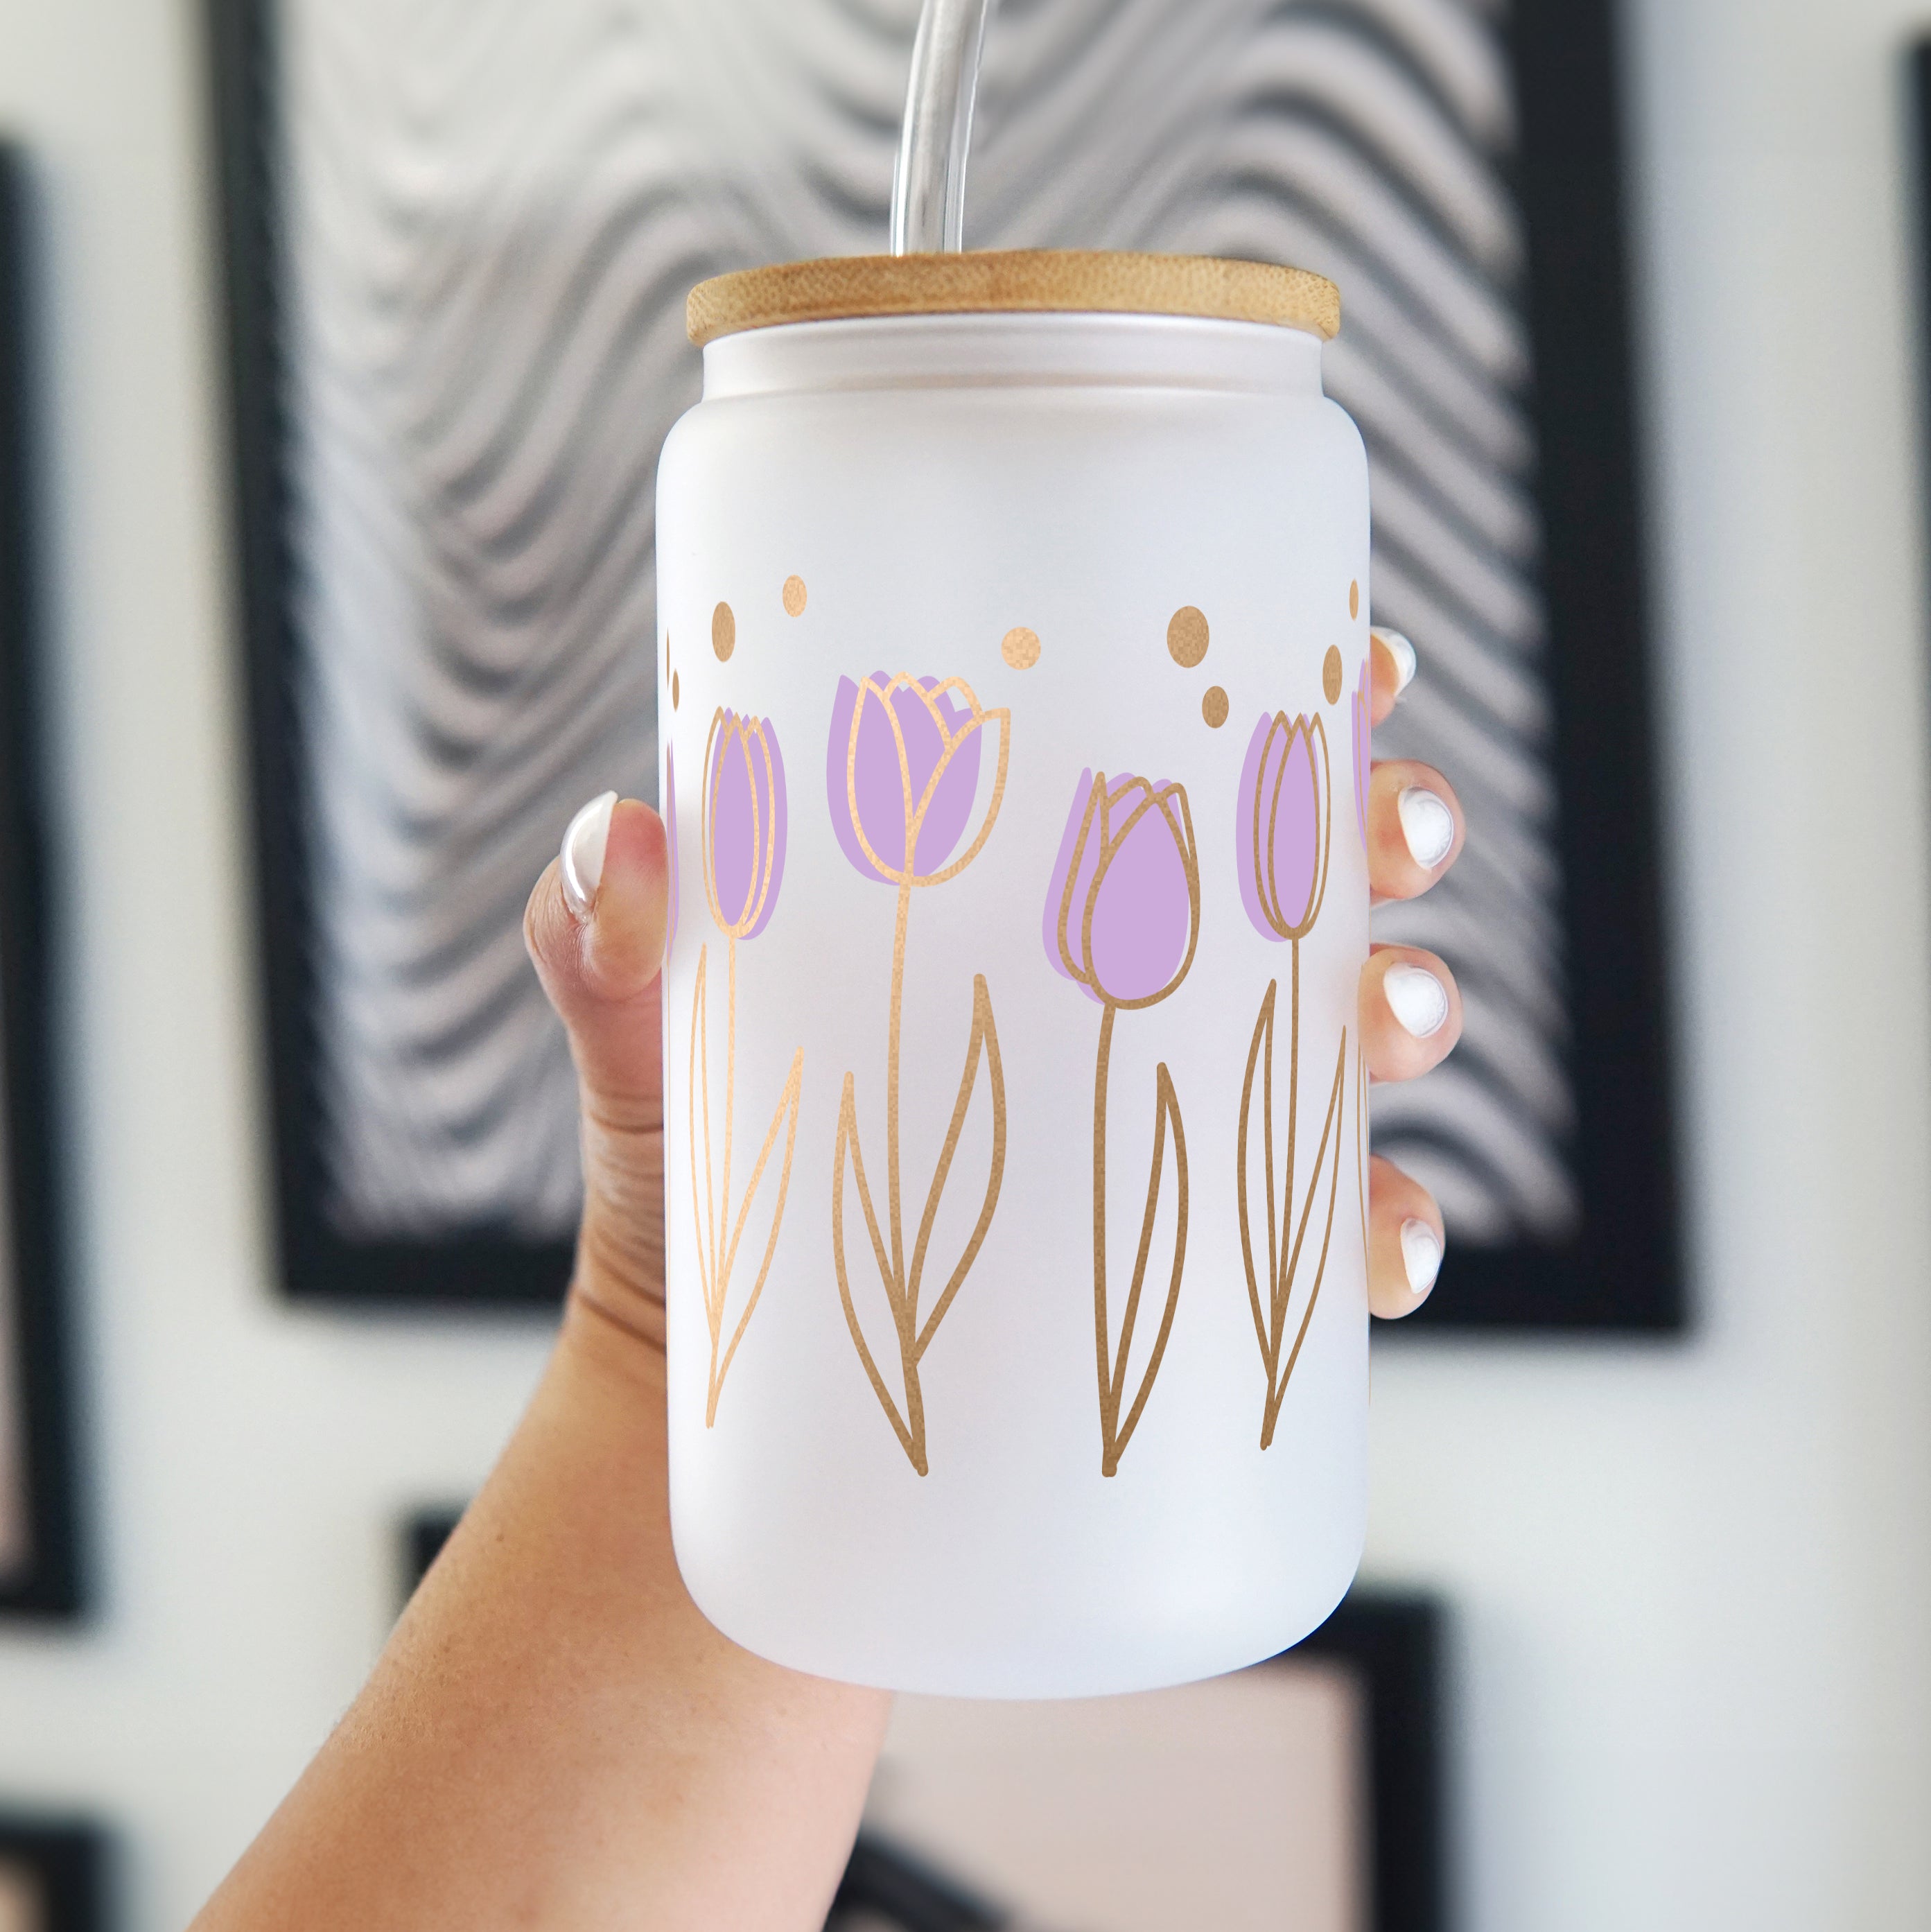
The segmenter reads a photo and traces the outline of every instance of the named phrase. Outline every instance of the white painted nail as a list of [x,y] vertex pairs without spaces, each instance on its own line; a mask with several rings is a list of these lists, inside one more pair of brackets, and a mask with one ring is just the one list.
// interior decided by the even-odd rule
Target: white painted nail
[[1417,653],[1412,643],[1403,634],[1378,626],[1371,629],[1371,636],[1380,641],[1388,651],[1397,668],[1396,697],[1401,695],[1414,680],[1418,668]]
[[1430,1038],[1444,1026],[1450,1013],[1450,998],[1447,986],[1432,972],[1406,962],[1397,962],[1389,968],[1383,981],[1388,1004],[1402,1028],[1418,1040]]
[[1405,1268],[1411,1294],[1418,1298],[1427,1294],[1434,1286],[1444,1252],[1441,1242],[1429,1222],[1420,1219],[1410,1219],[1404,1222],[1399,1234]]
[[593,799],[573,818],[563,837],[559,857],[561,880],[566,903],[574,917],[580,923],[589,919],[600,886],[613,812],[619,794],[610,790]]
[[1439,796],[1423,787],[1409,787],[1399,794],[1398,810],[1405,838],[1414,860],[1426,870],[1433,871],[1447,858],[1456,836],[1455,821],[1451,809]]

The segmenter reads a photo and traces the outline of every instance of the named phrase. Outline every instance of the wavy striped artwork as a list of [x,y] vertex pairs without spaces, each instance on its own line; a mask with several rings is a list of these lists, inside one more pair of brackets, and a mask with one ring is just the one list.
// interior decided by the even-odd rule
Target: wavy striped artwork
[[[880,248],[916,0],[280,0],[279,202],[301,716],[328,1216],[347,1238],[415,1238],[504,1222],[535,1235],[567,1232],[577,1203],[572,1074],[521,951],[520,907],[572,809],[606,785],[650,796],[654,767],[652,488],[659,440],[697,390],[681,303],[699,278],[751,262]],[[1380,915],[1380,936],[1438,948],[1463,977],[1466,1041],[1443,1072],[1376,1099],[1377,1144],[1435,1187],[1460,1240],[1500,1244],[1559,1239],[1576,1216],[1564,962],[1521,215],[1510,185],[1516,136],[1500,0],[1007,0],[989,40],[967,226],[976,246],[1080,244],[1260,256],[1321,270],[1342,287],[1346,323],[1326,363],[1330,390],[1362,426],[1374,466],[1375,617],[1417,639],[1425,669],[1381,746],[1443,764],[1466,798],[1472,836],[1455,875],[1426,901]]]

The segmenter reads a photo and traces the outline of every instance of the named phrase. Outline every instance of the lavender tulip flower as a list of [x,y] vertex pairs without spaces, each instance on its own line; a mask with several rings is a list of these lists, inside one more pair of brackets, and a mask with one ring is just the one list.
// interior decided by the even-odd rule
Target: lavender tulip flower
[[754,938],[765,929],[775,908],[787,853],[787,810],[784,769],[774,727],[769,722],[720,710],[714,718],[706,753],[702,841],[707,896],[718,927],[732,940]]
[[1288,718],[1278,712],[1260,718],[1250,739],[1237,792],[1236,833],[1237,864],[1243,904],[1255,930],[1270,941],[1299,940],[1314,927],[1324,896],[1331,832],[1331,793],[1328,746],[1324,725],[1319,716]]
[[[1043,938],[1050,963],[1102,1007],[1095,1066],[1093,1135],[1094,1325],[1103,1477],[1114,1477],[1152,1393],[1173,1324],[1183,1270],[1189,1212],[1188,1156],[1177,1090],[1165,1063],[1156,1066],[1153,1144],[1139,1246],[1117,1340],[1109,1313],[1106,1208],[1111,1046],[1119,1012],[1150,1006],[1171,996],[1188,974],[1197,948],[1200,914],[1199,869],[1190,806],[1182,785],[1086,770],[1079,779],[1045,900]],[[1169,1135],[1173,1141],[1176,1212],[1172,1263],[1157,1334],[1131,1404],[1126,1402],[1129,1360],[1147,1271]]]
[[877,672],[859,684],[841,677],[837,691],[827,752],[827,788],[834,830],[847,856],[863,876],[901,886],[937,884],[963,871],[982,848],[998,812],[1006,768],[1003,730],[992,798],[976,836],[961,856],[951,857],[967,831],[979,785],[984,725],[1004,712],[985,712],[963,681]]
[[[1318,920],[1327,884],[1333,819],[1330,748],[1322,718],[1276,712],[1258,720],[1247,750],[1238,788],[1234,836],[1242,904],[1263,939],[1290,944],[1285,1120],[1276,1121],[1275,1043],[1279,982],[1270,980],[1261,998],[1247,1058],[1237,1132],[1237,1206],[1250,1306],[1267,1379],[1260,1447],[1270,1447],[1322,1284],[1329,1253],[1341,1159],[1348,1029],[1342,1029],[1321,1133],[1306,1168],[1300,1124],[1303,1052],[1301,1035],[1300,944]],[[1264,1217],[1250,1210],[1250,1148],[1262,1154]],[[1321,1195],[1324,1171],[1328,1174],[1321,1240],[1282,1238],[1284,1228],[1309,1230]],[[1354,723],[1357,805],[1363,800],[1365,737],[1358,710]],[[1297,1330],[1288,1330],[1289,1310],[1306,1268],[1312,1270]],[[1285,1148],[1285,1168],[1274,1168],[1273,1150]]]
[[[921,1360],[978,1256],[999,1198],[1006,1147],[1005,1085],[990,993],[985,976],[973,975],[972,1023],[951,1132],[927,1193],[922,1224],[915,1243],[907,1243],[900,1142],[903,1010],[910,913],[914,889],[939,885],[961,873],[983,848],[1000,812],[1007,774],[1010,716],[1005,709],[985,710],[964,680],[875,673],[860,682],[840,679],[827,744],[826,784],[832,823],[841,849],[862,877],[898,887],[890,979],[886,1061],[885,1227],[878,1227],[862,1160],[856,1076],[847,1072],[840,1103],[832,1209],[834,1262],[848,1328],[874,1394],[913,1468],[922,1477],[928,1469]],[[934,1218],[952,1172],[952,1153],[983,1066],[990,1108],[991,1150],[985,1196],[964,1251],[928,1314],[921,1310]],[[868,1344],[857,1313],[844,1233],[847,1167],[856,1184],[898,1347],[900,1396],[895,1396]],[[997,762],[983,818],[964,848],[980,784],[986,726],[999,725]]]
[[[697,1265],[710,1342],[706,1426],[715,1426],[721,1390],[767,1280],[781,1227],[792,1168],[802,1078],[802,1048],[796,1052],[775,1113],[741,1195],[733,1201],[733,1152],[737,1130],[737,946],[764,932],[776,908],[786,859],[787,818],[784,766],[772,723],[721,709],[715,713],[706,747],[700,817],[700,840],[707,903],[726,943],[727,980],[722,1103],[717,1109],[722,1147],[713,1157],[708,992],[709,946],[700,950],[692,999],[688,1074],[691,1085],[688,1158]],[[769,1168],[775,1176],[776,1197],[758,1273],[733,1325],[727,1312],[741,1237]],[[667,752],[666,805],[671,856],[671,921],[677,916],[674,769]],[[772,1162],[782,1134],[782,1156]]]
[[1125,776],[1095,777],[1089,770],[1080,779],[1046,898],[1044,936],[1048,956],[1057,970],[1077,982],[1095,1001],[1127,1010],[1151,1006],[1174,992],[1191,966],[1198,940],[1200,903],[1198,868],[1190,811],[1183,787]]

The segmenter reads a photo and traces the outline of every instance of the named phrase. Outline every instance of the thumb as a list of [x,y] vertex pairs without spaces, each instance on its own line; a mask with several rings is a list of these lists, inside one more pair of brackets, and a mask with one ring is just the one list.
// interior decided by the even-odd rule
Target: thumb
[[526,941],[543,986],[566,1028],[580,1088],[585,1198],[575,1287],[609,1313],[661,1338],[664,1273],[662,1088],[659,982],[668,916],[668,852],[663,821],[647,806],[607,794],[584,807],[565,832],[561,854],[536,884],[525,915]]

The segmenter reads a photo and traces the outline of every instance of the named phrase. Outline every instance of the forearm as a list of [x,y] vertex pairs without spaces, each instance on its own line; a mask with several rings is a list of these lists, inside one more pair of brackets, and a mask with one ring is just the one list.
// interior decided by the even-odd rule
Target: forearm
[[855,1828],[888,1708],[883,1696],[791,1673],[740,1650],[706,1624],[685,1591],[672,1555],[667,1503],[662,1354],[574,1304],[551,1363],[515,1438],[400,1623],[369,1685],[199,1921],[197,1932],[271,1924],[294,1932],[343,1928],[523,1926],[802,1928],[820,1926]]

